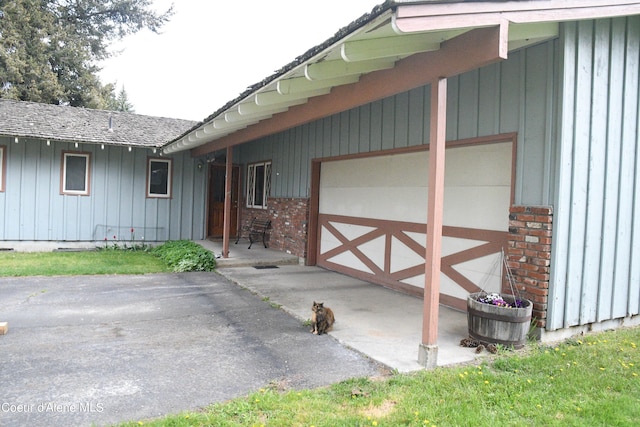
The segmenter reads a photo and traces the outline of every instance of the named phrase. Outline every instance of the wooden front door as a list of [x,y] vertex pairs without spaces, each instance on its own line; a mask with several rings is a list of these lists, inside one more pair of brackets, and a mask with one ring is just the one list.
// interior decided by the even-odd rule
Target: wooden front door
[[[208,236],[211,237],[223,237],[224,217],[225,181],[225,174],[226,168],[224,164],[210,164],[209,181]],[[230,236],[235,236],[238,228],[238,207],[239,185],[239,166],[232,166],[232,182],[230,224]]]

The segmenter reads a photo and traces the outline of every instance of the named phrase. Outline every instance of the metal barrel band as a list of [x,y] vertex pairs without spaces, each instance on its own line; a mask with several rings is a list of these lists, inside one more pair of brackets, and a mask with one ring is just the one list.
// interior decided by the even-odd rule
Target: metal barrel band
[[514,315],[503,315],[499,314],[489,313],[482,311],[477,310],[471,307],[468,307],[468,314],[476,316],[482,318],[493,320],[504,321],[510,323],[523,323],[530,322],[531,318],[531,315],[520,316]]
[[469,329],[469,336],[473,339],[479,341],[484,344],[489,344],[491,343],[504,345],[508,347],[512,346],[515,348],[519,348],[523,347],[526,343],[526,338],[516,341],[508,340],[510,341],[497,339],[496,338],[486,337],[474,332]]

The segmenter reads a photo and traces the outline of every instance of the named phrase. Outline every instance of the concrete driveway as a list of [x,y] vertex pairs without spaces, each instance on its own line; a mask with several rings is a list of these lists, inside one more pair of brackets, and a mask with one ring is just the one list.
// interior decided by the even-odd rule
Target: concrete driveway
[[329,336],[315,336],[298,320],[216,273],[189,273],[134,276],[98,276],[0,279],[0,321],[9,321],[9,333],[0,337],[0,425],[61,426],[105,424],[144,419],[201,407],[242,395],[274,383],[290,388],[306,388],[326,385],[352,377],[378,375],[382,370],[376,363],[345,347]]

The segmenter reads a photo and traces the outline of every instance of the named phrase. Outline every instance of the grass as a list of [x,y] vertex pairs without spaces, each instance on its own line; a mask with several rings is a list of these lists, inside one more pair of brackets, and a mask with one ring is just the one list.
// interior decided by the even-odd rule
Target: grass
[[42,252],[32,253],[10,252],[0,252],[0,276],[43,276],[66,275],[121,274],[141,274],[168,272],[213,271],[217,263],[212,253],[194,242],[183,240],[178,241],[169,241],[153,248],[143,245],[129,247],[116,245],[105,247],[95,251],[63,252]]
[[67,275],[118,274],[141,274],[167,272],[171,270],[165,262],[146,251],[101,250],[99,251],[73,252],[54,252],[20,253],[12,252],[0,253],[0,276],[44,276]]
[[275,383],[244,397],[211,406],[199,412],[188,412],[159,419],[126,423],[121,426],[316,426],[535,426],[550,425],[593,426],[598,425],[635,426],[640,418],[640,350],[636,347],[640,340],[640,328],[628,328],[583,337],[552,346],[532,344],[525,350],[503,353],[485,360],[482,364],[448,368],[380,378],[357,378],[315,390],[291,390],[283,392]]

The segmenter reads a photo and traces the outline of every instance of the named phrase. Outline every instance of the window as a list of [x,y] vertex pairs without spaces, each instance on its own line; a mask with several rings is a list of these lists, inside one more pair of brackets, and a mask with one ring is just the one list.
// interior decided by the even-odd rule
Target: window
[[149,158],[147,174],[147,197],[154,198],[171,198],[172,178],[172,170],[171,159],[157,159]]
[[256,208],[267,209],[267,198],[270,192],[271,176],[271,162],[263,162],[248,165],[247,186],[247,207],[252,208]]
[[71,195],[90,195],[90,153],[63,152],[61,187],[61,193]]
[[5,146],[0,146],[0,192],[4,192],[5,190],[5,173],[6,167],[5,150]]

